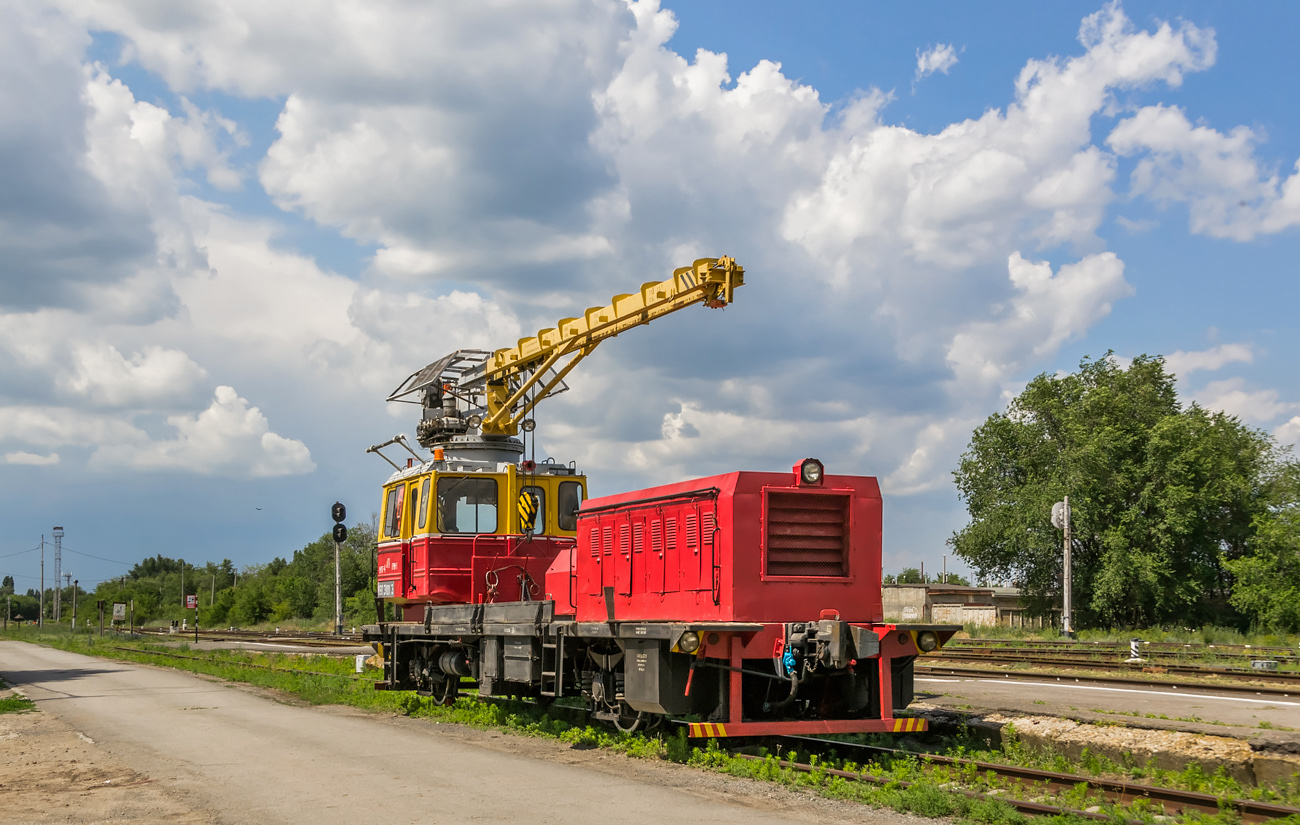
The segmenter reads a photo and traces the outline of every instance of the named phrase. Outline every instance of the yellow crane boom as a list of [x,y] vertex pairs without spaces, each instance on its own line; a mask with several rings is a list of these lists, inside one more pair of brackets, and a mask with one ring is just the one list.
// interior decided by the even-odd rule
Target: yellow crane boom
[[465,400],[481,398],[483,412],[479,429],[484,436],[507,436],[516,434],[520,423],[541,400],[563,389],[563,378],[600,343],[623,332],[697,303],[713,308],[723,307],[733,301],[735,289],[744,284],[744,269],[729,257],[697,259],[691,266],[676,269],[670,279],[643,284],[637,293],[616,295],[607,306],[588,308],[581,317],[561,319],[555,326],[519,340],[515,346],[486,353],[461,349],[411,375],[388,398],[397,401],[424,390],[426,410],[430,405],[428,390],[432,388],[438,401],[447,393]]
[[[520,339],[515,347],[495,350],[485,368],[487,387],[487,412],[482,425],[483,434],[514,434],[518,424],[540,400],[548,396],[570,371],[600,343],[627,330],[689,306],[702,303],[711,308],[723,307],[732,302],[735,288],[743,284],[744,269],[728,257],[698,259],[691,266],[677,269],[668,280],[643,284],[638,293],[615,295],[608,306],[588,308],[580,318],[564,318],[555,327],[541,330],[534,336]],[[567,356],[572,356],[538,391],[529,396],[529,392]],[[508,391],[515,376],[523,378],[512,392]]]

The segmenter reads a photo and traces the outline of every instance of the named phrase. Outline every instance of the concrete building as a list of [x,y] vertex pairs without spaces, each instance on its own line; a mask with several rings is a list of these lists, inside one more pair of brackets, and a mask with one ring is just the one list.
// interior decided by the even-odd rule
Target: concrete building
[[1020,600],[1018,587],[979,587],[931,583],[886,585],[882,589],[882,599],[886,620],[906,622],[968,625],[1007,625],[1019,627],[1042,627],[1044,619],[1027,617]]

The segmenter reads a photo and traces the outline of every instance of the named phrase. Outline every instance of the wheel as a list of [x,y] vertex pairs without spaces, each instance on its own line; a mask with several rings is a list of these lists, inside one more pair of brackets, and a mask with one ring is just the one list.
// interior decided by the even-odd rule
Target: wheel
[[624,733],[632,733],[641,729],[644,724],[648,721],[648,714],[642,711],[633,712],[625,706],[621,706],[619,714],[613,722],[616,729]]
[[442,680],[441,684],[435,684],[431,696],[442,705],[447,706],[454,704],[459,692],[459,687],[460,679],[455,676],[448,676]]

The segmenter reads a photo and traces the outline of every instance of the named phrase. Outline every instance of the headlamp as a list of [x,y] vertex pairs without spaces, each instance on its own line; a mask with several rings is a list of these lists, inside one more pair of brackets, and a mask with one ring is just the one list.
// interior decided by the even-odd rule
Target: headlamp
[[799,476],[801,483],[811,485],[821,484],[824,476],[824,468],[822,463],[818,460],[814,458],[809,458],[802,461],[799,465]]
[[693,631],[688,630],[683,633],[678,642],[678,648],[681,652],[689,654],[694,653],[699,649],[700,641],[698,634]]

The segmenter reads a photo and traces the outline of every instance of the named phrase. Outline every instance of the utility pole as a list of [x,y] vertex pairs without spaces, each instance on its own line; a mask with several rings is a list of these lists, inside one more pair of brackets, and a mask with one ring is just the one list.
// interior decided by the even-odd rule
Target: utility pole
[[41,542],[40,584],[39,598],[38,627],[43,628],[44,610],[44,593],[45,589],[44,584],[44,537],[42,533]]
[[[71,586],[71,573],[65,571],[63,574],[65,581],[65,589]],[[75,595],[74,598],[74,607],[73,609],[75,614]],[[73,626],[75,626],[75,622],[74,620]],[[60,605],[61,603],[61,597],[60,599]]]
[[55,544],[54,557],[54,578],[55,586],[53,610],[53,617],[56,624],[60,621],[61,613],[61,590],[57,583],[61,573],[61,540],[64,534],[62,526],[54,526],[53,535]]
[[73,601],[72,624],[74,630],[75,630],[77,618],[77,598],[78,580],[73,579]]

